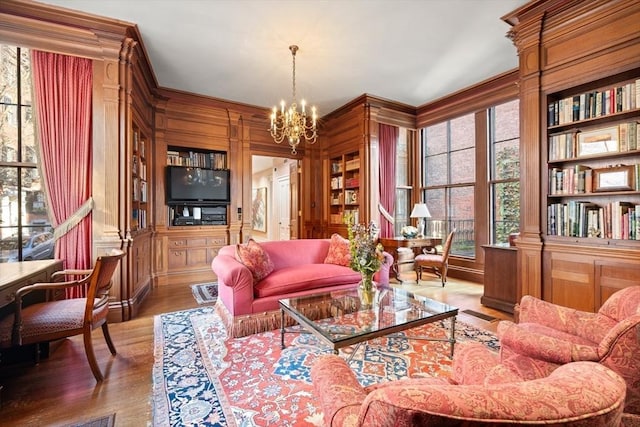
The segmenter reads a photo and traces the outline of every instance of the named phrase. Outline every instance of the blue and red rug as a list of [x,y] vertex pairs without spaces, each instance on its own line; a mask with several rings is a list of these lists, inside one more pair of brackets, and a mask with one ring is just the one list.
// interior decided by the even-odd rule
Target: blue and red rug
[[[155,361],[153,371],[153,426],[323,426],[322,414],[315,401],[309,371],[318,355],[330,353],[329,349],[321,344],[310,334],[286,334],[286,349],[281,350],[279,330],[228,340],[221,320],[214,312],[211,306],[165,314],[155,317]],[[448,375],[451,369],[448,343],[416,340],[397,337],[376,339],[360,346],[350,364],[363,385],[421,374],[437,376]],[[461,341],[481,341],[493,349],[498,349],[498,340],[493,334],[458,321],[456,325],[456,340]],[[445,337],[450,324],[447,320],[409,330],[410,335]],[[342,349],[340,355],[349,355],[353,348]]]

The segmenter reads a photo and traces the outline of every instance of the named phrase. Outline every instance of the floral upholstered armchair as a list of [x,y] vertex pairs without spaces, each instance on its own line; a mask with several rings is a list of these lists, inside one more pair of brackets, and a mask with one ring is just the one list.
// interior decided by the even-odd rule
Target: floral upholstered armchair
[[584,312],[557,305],[529,296],[524,296],[517,307],[518,323],[502,320],[498,326],[498,335],[500,339],[502,361],[525,356],[539,373],[545,374],[555,369],[560,365],[576,361],[590,361],[597,362],[610,368],[619,374],[627,383],[626,412],[640,415],[640,286],[630,286],[614,293],[603,305],[597,313]]
[[592,362],[578,362],[565,365],[557,369],[548,377],[530,381],[520,381],[495,384],[457,384],[445,378],[414,378],[382,383],[363,388],[344,359],[336,355],[326,355],[319,358],[312,367],[311,374],[316,394],[323,411],[325,425],[338,427],[361,426],[459,426],[516,425],[520,424],[554,426],[620,426],[625,394],[625,383],[616,373],[602,365]]

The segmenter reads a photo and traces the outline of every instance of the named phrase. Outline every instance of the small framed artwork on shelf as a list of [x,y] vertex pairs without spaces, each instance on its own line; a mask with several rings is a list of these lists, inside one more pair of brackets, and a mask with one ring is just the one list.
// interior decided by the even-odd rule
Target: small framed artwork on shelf
[[634,166],[619,165],[617,166],[593,170],[593,188],[595,192],[618,191],[624,191],[633,190],[634,176]]
[[619,150],[619,131],[618,126],[611,126],[613,127],[601,128],[596,130],[580,132],[577,134],[578,142],[578,157],[583,157],[601,155],[618,152]]

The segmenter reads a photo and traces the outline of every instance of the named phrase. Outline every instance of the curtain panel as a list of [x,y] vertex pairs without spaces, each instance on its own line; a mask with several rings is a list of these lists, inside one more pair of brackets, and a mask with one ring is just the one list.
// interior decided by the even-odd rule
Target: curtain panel
[[[65,269],[88,269],[92,267],[91,246],[92,222],[91,212],[92,164],[92,61],[88,59],[32,50],[32,66],[34,107],[36,112],[36,133],[40,155],[41,172],[45,183],[48,206],[56,240],[55,257],[63,260]],[[83,295],[67,294],[67,297],[78,297]]]
[[395,236],[395,226],[394,213],[395,209],[396,173],[397,139],[398,141],[399,131],[398,127],[384,124],[379,124],[379,146],[380,148],[379,177],[380,199],[378,208],[380,213],[380,234],[383,238]]

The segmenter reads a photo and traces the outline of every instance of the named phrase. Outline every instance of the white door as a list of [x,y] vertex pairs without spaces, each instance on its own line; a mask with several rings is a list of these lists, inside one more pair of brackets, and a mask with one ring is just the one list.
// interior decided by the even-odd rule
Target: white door
[[276,206],[277,212],[279,236],[278,235],[279,240],[290,240],[290,180],[289,175],[278,177],[277,187],[277,201]]

